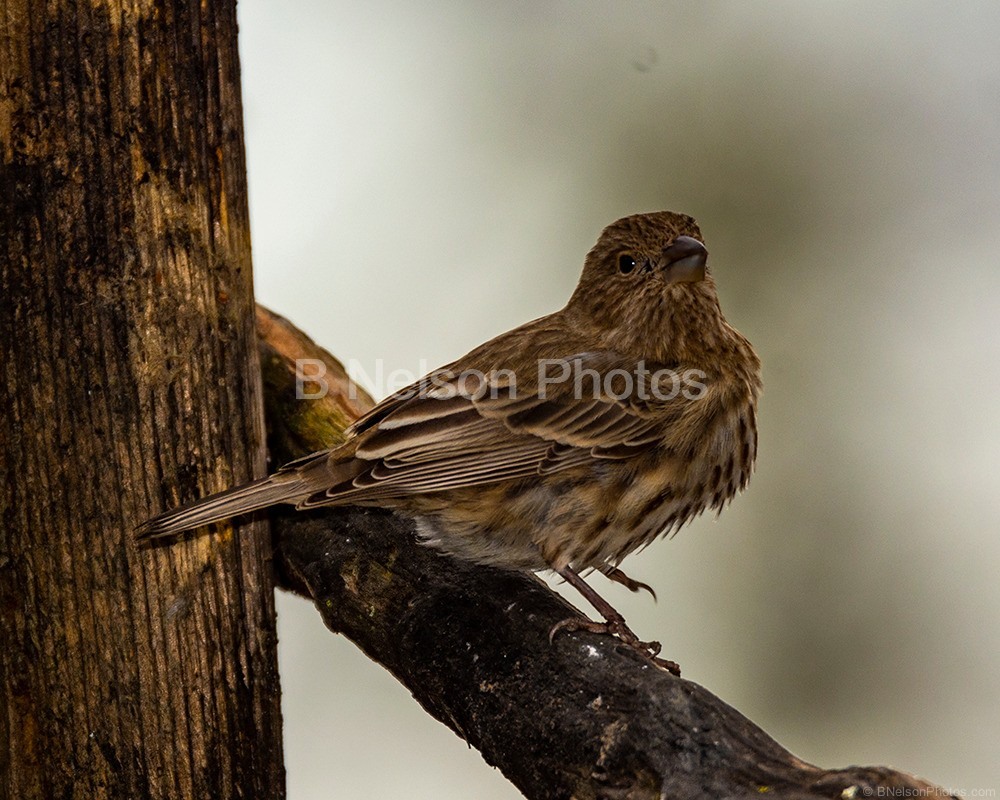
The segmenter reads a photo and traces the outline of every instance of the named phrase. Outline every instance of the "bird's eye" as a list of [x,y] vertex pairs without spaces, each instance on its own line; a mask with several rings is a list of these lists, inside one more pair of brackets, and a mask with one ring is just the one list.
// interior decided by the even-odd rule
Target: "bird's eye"
[[621,254],[618,259],[618,265],[619,271],[623,274],[628,274],[636,267],[636,261],[631,255],[626,253],[627,254]]

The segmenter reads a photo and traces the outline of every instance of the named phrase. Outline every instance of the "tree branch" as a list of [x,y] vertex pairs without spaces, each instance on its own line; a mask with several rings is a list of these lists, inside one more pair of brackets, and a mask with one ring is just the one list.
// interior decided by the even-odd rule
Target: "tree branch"
[[[845,798],[912,792],[944,794],[943,789],[883,767],[826,771],[798,760],[747,719],[700,686],[652,667],[609,637],[581,632],[562,634],[550,645],[547,634],[554,623],[577,612],[532,575],[481,567],[445,557],[417,544],[410,521],[383,511],[348,508],[275,514],[273,527],[285,585],[312,598],[329,628],[343,633],[405,684],[425,709],[473,745],[529,798],[662,798],[726,797]],[[271,454],[280,461],[330,444],[327,434],[370,403],[366,395],[351,401],[352,387],[338,362],[280,318],[258,309]],[[303,357],[323,360],[331,393],[321,402],[294,401],[294,361]]]

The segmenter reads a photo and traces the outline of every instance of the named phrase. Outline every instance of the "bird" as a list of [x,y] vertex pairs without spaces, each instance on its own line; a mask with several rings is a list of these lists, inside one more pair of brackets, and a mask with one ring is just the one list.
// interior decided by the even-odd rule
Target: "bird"
[[553,571],[575,588],[603,616],[603,622],[575,617],[558,623],[550,630],[550,641],[561,631],[584,630],[611,635],[653,663],[679,675],[679,665],[660,656],[660,643],[640,640],[617,610],[582,577],[596,571],[634,591],[652,589],[619,569],[623,558],[661,537],[673,533],[707,509],[719,512],[749,483],[757,453],[757,406],[762,387],[759,359],[751,343],[724,318],[700,228],[690,215],[662,211],[626,216],[607,226],[585,258],[581,278],[565,307],[498,336],[382,400],[347,428],[345,442],[285,464],[271,475],[154,516],[135,530],[140,541],[164,537],[284,502],[301,509],[344,505],[384,507],[413,518],[420,540],[452,556],[481,564],[532,572]]

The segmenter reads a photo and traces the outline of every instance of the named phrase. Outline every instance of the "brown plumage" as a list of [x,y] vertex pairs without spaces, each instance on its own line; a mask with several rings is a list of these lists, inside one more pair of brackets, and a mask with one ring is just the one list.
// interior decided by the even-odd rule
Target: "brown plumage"
[[[624,557],[710,508],[719,510],[749,481],[756,453],[756,402],[760,390],[759,361],[749,342],[727,323],[721,311],[698,228],[690,216],[662,212],[622,218],[606,228],[586,259],[580,282],[565,308],[494,338],[458,360],[382,401],[350,428],[347,443],[288,464],[269,477],[154,517],[138,529],[141,539],[167,535],[283,501],[305,508],[323,505],[381,505],[413,516],[426,542],[458,557],[508,568],[557,571],[583,593],[606,618],[605,624],[568,621],[560,627],[610,631],[653,659],[660,646],[639,641],[616,612],[579,578],[579,571],[596,569],[635,590],[641,586],[616,569]],[[676,671],[673,662],[656,661]]]

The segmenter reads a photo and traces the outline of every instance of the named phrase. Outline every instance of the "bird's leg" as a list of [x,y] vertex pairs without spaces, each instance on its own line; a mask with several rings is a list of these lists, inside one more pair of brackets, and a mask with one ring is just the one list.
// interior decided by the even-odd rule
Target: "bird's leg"
[[614,582],[621,584],[633,592],[637,592],[641,590],[647,591],[656,602],[657,597],[655,592],[652,587],[645,583],[637,581],[631,578],[618,568],[610,565],[605,565],[599,569],[607,578]]
[[622,615],[584,581],[572,568],[568,566],[554,570],[576,589],[605,619],[604,623],[573,617],[562,621],[553,626],[549,634],[550,641],[562,630],[572,631],[584,630],[596,633],[613,635],[645,658],[679,676],[680,668],[675,662],[657,657],[661,647],[658,642],[642,642],[627,625]]

